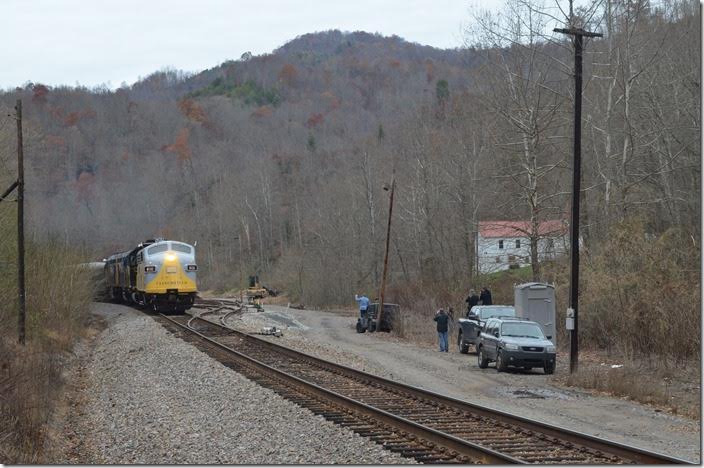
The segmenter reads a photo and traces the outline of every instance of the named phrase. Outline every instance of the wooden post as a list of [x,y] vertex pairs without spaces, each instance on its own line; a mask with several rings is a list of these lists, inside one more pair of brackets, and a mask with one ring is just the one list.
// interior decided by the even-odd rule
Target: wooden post
[[578,371],[578,310],[579,288],[579,228],[581,180],[581,117],[582,95],[582,63],[583,37],[602,37],[602,34],[589,32],[578,28],[562,29],[557,28],[553,31],[573,36],[575,49],[574,63],[575,89],[573,143],[573,182],[570,233],[570,256],[571,260],[570,277],[570,294],[569,307],[573,310],[574,322],[573,328],[570,332],[570,374]]
[[21,345],[25,345],[25,323],[26,305],[25,280],[24,215],[24,178],[23,155],[22,113],[22,101],[17,99],[16,110],[18,150],[18,178],[17,185],[18,193],[17,197],[18,209],[18,280],[19,303],[18,320],[18,340]]
[[384,261],[382,277],[379,295],[379,310],[377,316],[376,329],[380,331],[381,322],[383,314],[385,286],[388,264],[388,259],[390,236],[390,231],[392,216],[393,205],[395,185],[395,177],[393,175],[390,192],[390,202],[387,227]]

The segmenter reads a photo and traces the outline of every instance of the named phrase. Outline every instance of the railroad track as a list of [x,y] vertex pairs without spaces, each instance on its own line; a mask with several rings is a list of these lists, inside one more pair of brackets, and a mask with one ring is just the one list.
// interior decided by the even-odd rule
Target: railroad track
[[221,314],[219,318],[222,326],[226,326],[227,319],[231,316],[241,314],[244,308],[240,301],[233,299],[221,299],[197,298],[194,305],[197,309],[191,312],[193,319],[199,318],[205,315],[218,313]]
[[[513,463],[570,464],[681,464],[687,461],[647,451],[490,409],[389,380],[326,361],[228,328],[200,318],[202,314],[195,316],[156,317],[165,327],[250,379],[313,412],[369,438],[390,450],[424,463],[480,463],[503,464]],[[213,310],[223,305],[209,304],[207,310]]]

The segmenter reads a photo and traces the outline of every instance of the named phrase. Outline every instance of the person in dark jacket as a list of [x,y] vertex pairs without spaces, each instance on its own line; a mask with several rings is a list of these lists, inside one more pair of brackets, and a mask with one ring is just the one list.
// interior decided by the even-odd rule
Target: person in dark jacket
[[492,305],[492,298],[490,290],[486,287],[483,287],[481,291],[479,299],[480,299],[481,305]]
[[479,297],[476,293],[474,289],[470,289],[469,295],[468,296],[465,301],[466,302],[468,303],[467,310],[467,314],[468,316],[470,312],[472,307],[478,305],[479,303],[480,298]]
[[442,307],[435,313],[434,321],[437,322],[437,329],[439,341],[440,352],[448,352],[448,326],[449,318]]

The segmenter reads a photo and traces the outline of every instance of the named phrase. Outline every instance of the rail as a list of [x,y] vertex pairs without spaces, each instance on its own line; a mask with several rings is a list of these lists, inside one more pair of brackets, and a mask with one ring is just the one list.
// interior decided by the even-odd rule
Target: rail
[[[276,389],[267,375],[277,375],[276,379],[297,387],[349,412],[360,414],[365,422],[361,427],[369,432],[369,418],[392,428],[392,433],[414,434],[414,438],[403,439],[406,446],[414,446],[419,455],[413,457],[420,461],[499,463],[569,463],[612,464],[616,463],[669,464],[690,463],[683,460],[517,416],[372,375],[275,344],[195,316],[185,325],[177,318],[163,317],[165,319],[241,360],[250,360],[249,366],[255,366],[259,375],[252,379]],[[389,431],[380,429],[382,434]]]

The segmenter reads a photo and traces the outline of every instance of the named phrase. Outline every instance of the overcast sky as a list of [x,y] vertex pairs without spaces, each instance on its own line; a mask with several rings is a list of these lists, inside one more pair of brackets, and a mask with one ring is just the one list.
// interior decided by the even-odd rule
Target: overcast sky
[[30,81],[53,85],[59,84],[92,86],[105,84],[114,89],[124,82],[131,83],[167,66],[194,73],[215,66],[229,59],[237,59],[247,50],[256,55],[269,52],[299,35],[332,29],[347,31],[361,30],[389,35],[395,34],[409,41],[441,48],[453,48],[462,46],[462,25],[471,21],[471,10],[499,5],[500,0],[326,0],[73,0],[0,0],[0,88],[7,89]]

